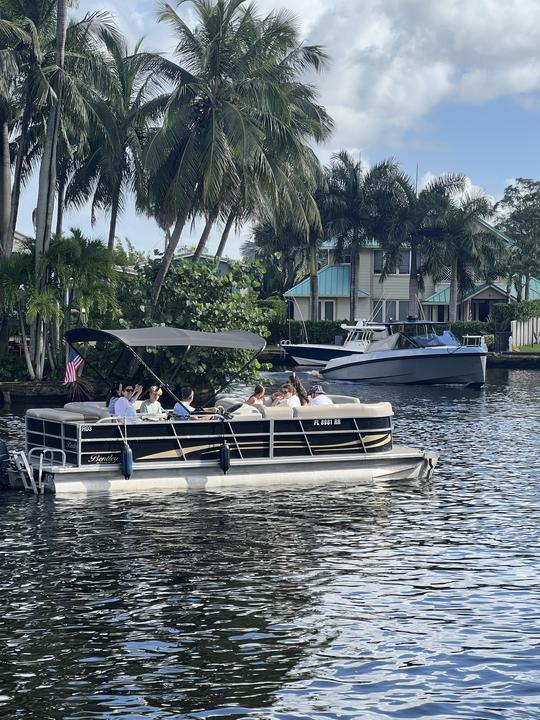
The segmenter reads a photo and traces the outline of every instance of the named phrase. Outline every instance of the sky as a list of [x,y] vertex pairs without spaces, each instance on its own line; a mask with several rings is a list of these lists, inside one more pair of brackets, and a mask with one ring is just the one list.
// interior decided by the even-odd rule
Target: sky
[[[295,18],[304,43],[322,45],[332,60],[324,73],[309,79],[319,87],[321,102],[336,122],[332,139],[316,150],[322,162],[327,163],[333,153],[344,148],[370,164],[389,157],[396,158],[407,173],[423,182],[444,172],[461,172],[469,178],[471,186],[483,190],[495,201],[502,196],[505,186],[519,176],[539,179],[540,113],[540,0],[336,0],[256,0],[256,6],[265,14],[277,9],[288,10]],[[169,53],[175,46],[168,27],[156,23],[157,0],[79,0],[76,16],[102,8],[109,11],[131,43],[144,36],[144,48]],[[137,215],[130,203],[118,221],[117,236],[126,237],[141,251],[163,250],[163,235],[154,221]],[[93,237],[107,238],[108,217],[101,215],[92,229],[89,210],[66,215],[65,227],[76,225]],[[37,184],[34,179],[24,192],[18,230],[32,234],[31,215],[37,196]],[[249,236],[249,230],[230,238],[226,254],[239,258],[241,242]],[[201,228],[197,226],[191,234],[187,229],[180,241],[188,246],[196,242]],[[193,17],[189,2],[182,5],[181,12],[188,21]],[[220,239],[217,230],[210,239],[209,250],[215,249]]]

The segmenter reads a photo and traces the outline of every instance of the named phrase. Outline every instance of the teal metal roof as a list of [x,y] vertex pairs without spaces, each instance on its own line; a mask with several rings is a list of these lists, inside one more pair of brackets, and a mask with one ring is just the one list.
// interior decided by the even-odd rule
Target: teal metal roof
[[[421,302],[424,304],[449,304],[450,292],[449,287],[436,292]],[[476,286],[474,290],[467,294],[464,298],[464,300],[472,298],[487,288],[491,287],[500,291],[502,295],[506,295],[506,290],[494,283],[486,284]],[[530,299],[540,299],[540,281],[535,278],[531,278],[530,285]],[[514,299],[518,298],[515,291],[510,295]],[[525,281],[523,278],[523,284]]]
[[[320,297],[349,297],[350,291],[350,265],[327,265],[318,271],[318,292]],[[310,293],[310,282],[309,277],[284,293],[285,297],[309,297]],[[361,289],[358,289],[358,297],[367,297],[368,293]]]
[[[449,304],[450,300],[450,289],[449,287],[436,292],[421,302],[423,304]],[[476,286],[475,289],[466,294],[463,299],[467,300],[472,298],[484,290],[490,287],[495,289],[501,292],[501,295],[506,296],[506,291],[501,287],[493,283],[484,283],[484,284]],[[531,292],[532,290],[532,284],[531,286]]]
[[530,299],[540,299],[540,282],[539,280],[535,278],[531,278],[530,285]]

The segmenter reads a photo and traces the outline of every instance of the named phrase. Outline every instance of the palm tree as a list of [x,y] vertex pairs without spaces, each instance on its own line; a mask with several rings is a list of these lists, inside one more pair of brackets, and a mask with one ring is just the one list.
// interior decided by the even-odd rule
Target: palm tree
[[[167,3],[161,4],[160,21],[169,23],[178,38],[176,53],[181,64],[170,63],[169,72],[176,85],[170,98],[163,130],[151,141],[147,154],[149,170],[159,179],[160,204],[175,210],[176,223],[152,290],[153,304],[157,301],[183,228],[190,215],[202,214],[207,220],[197,251],[201,255],[209,231],[219,216],[230,214],[231,195],[256,183],[266,195],[277,201],[278,196],[287,186],[284,158],[286,151],[291,164],[305,150],[304,141],[321,138],[332,125],[324,110],[316,105],[314,89],[298,81],[299,73],[306,69],[319,70],[327,57],[318,46],[302,46],[290,17],[283,13],[273,13],[262,19],[257,16],[254,6],[245,0],[217,0],[214,4],[203,0],[192,0],[198,23],[193,31]],[[299,118],[302,104],[304,122]]]
[[92,197],[92,218],[94,222],[96,210],[110,210],[108,245],[109,251],[114,248],[117,220],[124,207],[125,194],[128,189],[137,190],[142,199],[145,195],[145,181],[141,160],[149,122],[161,114],[166,99],[157,94],[161,81],[159,71],[160,59],[157,55],[140,51],[141,41],[131,51],[123,38],[107,34],[104,39],[108,54],[109,83],[104,96],[95,90],[89,94],[88,102],[93,114],[89,136],[89,148],[83,161],[78,164],[66,192],[66,203],[81,207]]
[[[16,70],[11,89],[11,96],[15,109],[12,128],[13,142],[13,183],[10,220],[11,243],[16,226],[21,188],[31,173],[36,162],[43,153],[48,115],[57,98],[55,86],[61,80],[63,97],[70,108],[69,117],[80,132],[87,125],[86,108],[82,97],[87,88],[92,86],[103,74],[100,68],[100,53],[99,44],[104,34],[115,35],[116,31],[111,23],[109,14],[102,11],[87,14],[82,20],[67,24],[64,51],[64,67],[61,72],[57,67],[55,22],[56,16],[56,3],[49,0],[2,0],[0,12],[0,51],[9,47]],[[66,121],[66,117],[60,114],[59,130]]]
[[458,304],[467,292],[474,288],[476,278],[492,279],[495,269],[499,264],[499,257],[506,249],[506,244],[499,235],[492,232],[481,222],[493,212],[490,201],[483,195],[465,194],[457,198],[449,199],[445,212],[440,215],[438,233],[433,235],[427,247],[424,271],[430,274],[436,282],[450,271],[450,294],[449,319],[451,323],[456,321]]
[[326,172],[328,187],[325,232],[336,240],[336,249],[339,256],[346,249],[350,254],[351,279],[350,286],[350,321],[354,322],[356,318],[357,284],[357,272],[359,251],[371,239],[383,235],[385,220],[389,213],[390,201],[389,189],[398,169],[397,163],[392,160],[385,160],[367,169],[360,160],[355,160],[347,151],[340,151],[332,156],[331,163]]
[[253,227],[250,240],[244,242],[241,247],[242,255],[251,260],[259,260],[264,267],[262,294],[264,298],[274,294],[282,294],[295,285],[306,265],[307,253],[306,254],[305,234],[299,233],[297,228],[287,223],[277,227],[271,220],[264,220]]
[[464,185],[464,176],[457,174],[447,174],[433,179],[418,193],[415,181],[409,176],[400,171],[394,175],[393,180],[388,188],[388,212],[381,226],[383,232],[379,237],[384,253],[385,260],[381,276],[381,280],[394,271],[399,262],[400,255],[405,252],[410,254],[409,301],[409,314],[415,316],[419,314],[419,292],[423,287],[423,277],[421,272],[423,248],[437,229],[439,217],[445,210],[451,194],[462,190]]

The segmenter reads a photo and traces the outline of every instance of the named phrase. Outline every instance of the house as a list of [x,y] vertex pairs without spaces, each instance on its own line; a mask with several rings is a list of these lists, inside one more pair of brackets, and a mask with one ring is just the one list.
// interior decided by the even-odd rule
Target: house
[[[229,270],[230,266],[230,258],[223,257],[219,258],[218,265],[218,274],[222,276],[226,275]],[[178,259],[188,260],[192,260],[195,253],[194,251],[189,251],[187,252],[179,253],[174,256]],[[215,256],[203,253],[200,257],[200,262],[203,262],[215,264],[217,261]]]
[[[409,302],[410,251],[403,252],[394,273],[388,275],[381,283],[381,274],[383,266],[383,251],[374,240],[360,250],[358,259],[357,276],[358,296],[356,308],[357,319],[370,318],[376,321],[404,320],[410,315]],[[343,262],[337,263],[334,242],[328,241],[321,246],[324,265],[318,272],[319,284],[319,319],[342,321],[349,318],[350,266],[350,256],[343,256]],[[506,280],[501,278],[492,283],[478,283],[475,288],[464,297],[462,305],[458,308],[459,318],[486,321],[494,304],[517,300],[514,292],[508,299],[506,288]],[[436,285],[429,276],[424,279],[425,286],[420,301],[426,319],[442,322],[449,321],[450,284],[449,277]],[[309,318],[309,277],[284,293],[291,303],[291,317],[305,320]],[[531,284],[530,299],[540,299],[540,281],[532,279]],[[508,238],[490,225],[482,221],[483,225],[509,242]]]

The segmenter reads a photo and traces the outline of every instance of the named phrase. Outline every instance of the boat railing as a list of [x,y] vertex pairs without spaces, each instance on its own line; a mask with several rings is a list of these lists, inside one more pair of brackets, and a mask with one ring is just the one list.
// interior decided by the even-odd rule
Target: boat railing
[[462,345],[466,347],[480,347],[485,345],[485,341],[484,336],[480,335],[464,335],[462,339]]

